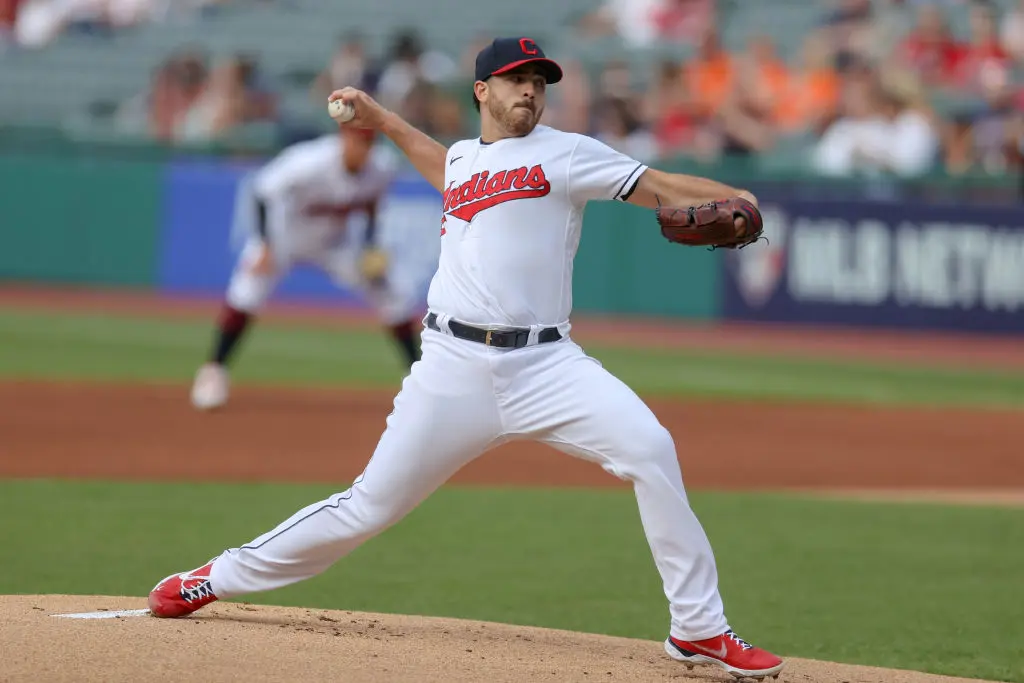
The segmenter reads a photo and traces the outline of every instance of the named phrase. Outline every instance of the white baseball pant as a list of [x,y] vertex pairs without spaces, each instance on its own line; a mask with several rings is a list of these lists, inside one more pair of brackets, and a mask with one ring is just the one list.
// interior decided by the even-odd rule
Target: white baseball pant
[[569,339],[508,350],[451,337],[445,316],[440,317],[440,331],[424,330],[422,358],[405,378],[384,432],[366,468],[349,489],[304,508],[272,530],[240,547],[227,550],[214,561],[211,574],[212,589],[223,598],[282,587],[314,576],[402,518],[467,463],[496,446],[515,438],[544,442],[561,451],[597,463],[613,475],[632,482],[642,522],[670,607],[670,634],[676,638],[693,641],[719,635],[728,628],[718,587],[717,570],[712,548],[687,499],[672,437],[636,394]]
[[386,282],[379,287],[366,282],[359,272],[360,248],[347,244],[331,247],[306,244],[304,249],[295,249],[288,243],[281,244],[271,240],[270,248],[274,264],[274,273],[259,273],[252,270],[264,246],[259,237],[253,235],[247,241],[240,254],[229,282],[226,297],[227,303],[235,309],[250,313],[257,313],[270,297],[279,282],[297,264],[305,263],[317,267],[330,276],[335,283],[359,291],[374,308],[383,324],[391,326],[408,321],[420,311],[420,297],[415,282],[394,268],[389,271]]

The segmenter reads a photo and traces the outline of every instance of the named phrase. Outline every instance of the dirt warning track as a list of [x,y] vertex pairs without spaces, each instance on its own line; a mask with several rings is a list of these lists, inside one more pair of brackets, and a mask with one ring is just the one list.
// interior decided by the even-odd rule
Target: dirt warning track
[[[176,480],[351,482],[365,466],[384,428],[394,398],[387,392],[319,391],[240,387],[224,411],[203,414],[190,408],[186,386],[93,384],[12,383],[0,384],[0,476]],[[1018,411],[961,411],[953,409],[884,409],[869,407],[681,401],[649,401],[653,410],[674,435],[686,484],[691,488],[738,489],[881,489],[972,490],[1024,489],[1024,460],[1018,456],[1024,439],[1024,420]],[[625,486],[599,467],[536,444],[515,441],[490,452],[455,475],[452,483],[567,486]],[[731,415],[744,415],[742,429],[737,429]]]

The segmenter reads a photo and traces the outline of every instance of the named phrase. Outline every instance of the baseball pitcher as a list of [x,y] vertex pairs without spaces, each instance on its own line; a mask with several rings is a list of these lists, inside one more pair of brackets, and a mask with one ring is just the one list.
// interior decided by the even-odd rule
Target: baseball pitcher
[[389,263],[389,255],[380,244],[378,224],[382,198],[393,180],[399,165],[396,154],[375,142],[376,131],[343,126],[340,132],[290,146],[241,184],[235,218],[249,232],[228,287],[208,361],[197,372],[190,397],[194,406],[204,411],[225,405],[229,392],[228,364],[242,337],[282,277],[296,264],[307,264],[324,270],[335,282],[357,288],[364,292],[396,343],[405,363],[410,366],[421,356],[416,313],[420,310],[416,280]]
[[531,38],[499,38],[478,53],[474,94],[481,116],[480,136],[446,148],[354,88],[337,91],[329,99],[344,101],[346,127],[379,130],[393,140],[425,178],[443,193],[440,262],[429,290],[421,359],[405,379],[372,458],[349,489],[307,507],[251,542],[224,551],[204,566],[165,578],[152,589],[149,604],[153,615],[178,618],[218,599],[278,588],[314,576],[402,518],[462,467],[493,447],[515,439],[535,440],[596,464],[633,485],[643,526],[670,607],[666,654],[688,666],[710,663],[742,678],[777,676],[784,666],[781,658],[738,637],[725,617],[712,546],[687,500],[673,437],[635,393],[586,354],[570,337],[572,267],[588,201],[622,201],[651,209],[666,239],[679,243],[739,248],[761,235],[760,216],[752,195],[711,180],[657,171],[589,137],[540,125],[547,89],[562,80],[563,70]]

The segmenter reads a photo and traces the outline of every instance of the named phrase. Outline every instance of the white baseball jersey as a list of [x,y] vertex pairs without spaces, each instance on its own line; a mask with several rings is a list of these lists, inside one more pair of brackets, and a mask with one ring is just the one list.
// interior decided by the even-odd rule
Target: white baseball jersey
[[333,243],[344,236],[351,218],[382,197],[398,172],[399,166],[396,154],[384,146],[375,146],[365,166],[357,174],[345,170],[342,160],[344,142],[338,134],[331,134],[289,146],[254,175],[251,188],[254,195],[267,204],[267,227],[271,241],[287,243],[293,252],[304,255]]
[[440,260],[428,294],[429,308],[467,323],[508,326],[557,325],[567,322],[571,311],[573,262],[579,242],[585,204],[591,200],[626,200],[648,167],[590,137],[538,125],[529,135],[486,144],[479,139],[459,141],[450,148],[447,155]]
[[457,337],[450,325],[451,319],[477,325],[521,327],[567,323],[571,307],[572,266],[587,200],[623,200],[629,196],[647,167],[591,138],[538,126],[528,137],[504,139],[488,146],[475,139],[456,143],[448,152],[440,267],[432,281],[428,301],[439,322],[423,331],[423,356],[405,377],[372,458],[348,490],[307,506],[249,543],[223,551],[208,574],[213,592],[221,598],[283,587],[322,572],[370,538],[398,522],[458,470],[492,448],[512,439],[529,439],[596,464],[613,475],[632,482],[643,527],[669,603],[670,635],[689,642],[720,636],[729,628],[718,587],[717,567],[711,546],[687,499],[672,436],[638,396],[567,337],[510,350]]
[[[256,312],[266,303],[280,280],[296,264],[303,263],[320,268],[338,284],[363,290],[383,321],[389,325],[407,321],[421,305],[421,285],[423,274],[411,268],[408,258],[399,258],[389,249],[390,262],[386,286],[368,287],[359,270],[359,260],[364,244],[358,220],[366,217],[369,206],[382,200],[399,169],[398,156],[387,147],[375,146],[360,172],[351,173],[345,169],[342,159],[344,140],[333,134],[290,146],[249,178],[239,190],[234,229],[236,235],[245,234],[245,241],[229,283],[226,297],[229,304],[240,311]],[[267,237],[276,268],[271,275],[252,272],[252,265],[264,251],[263,238],[255,233],[256,199],[265,203]],[[386,249],[384,207],[381,203],[381,215],[377,215],[377,245]]]

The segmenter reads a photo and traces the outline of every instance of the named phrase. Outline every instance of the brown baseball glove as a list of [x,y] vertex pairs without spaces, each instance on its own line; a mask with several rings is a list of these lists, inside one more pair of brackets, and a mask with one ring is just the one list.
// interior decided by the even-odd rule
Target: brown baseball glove
[[763,219],[757,207],[749,201],[741,198],[714,201],[700,206],[683,208],[658,204],[656,216],[664,237],[672,242],[689,246],[708,246],[712,248],[742,248],[760,239],[763,232]]
[[388,254],[383,250],[377,247],[367,247],[363,252],[360,258],[359,267],[362,276],[369,282],[373,284],[378,284],[383,281],[387,273],[389,262]]

